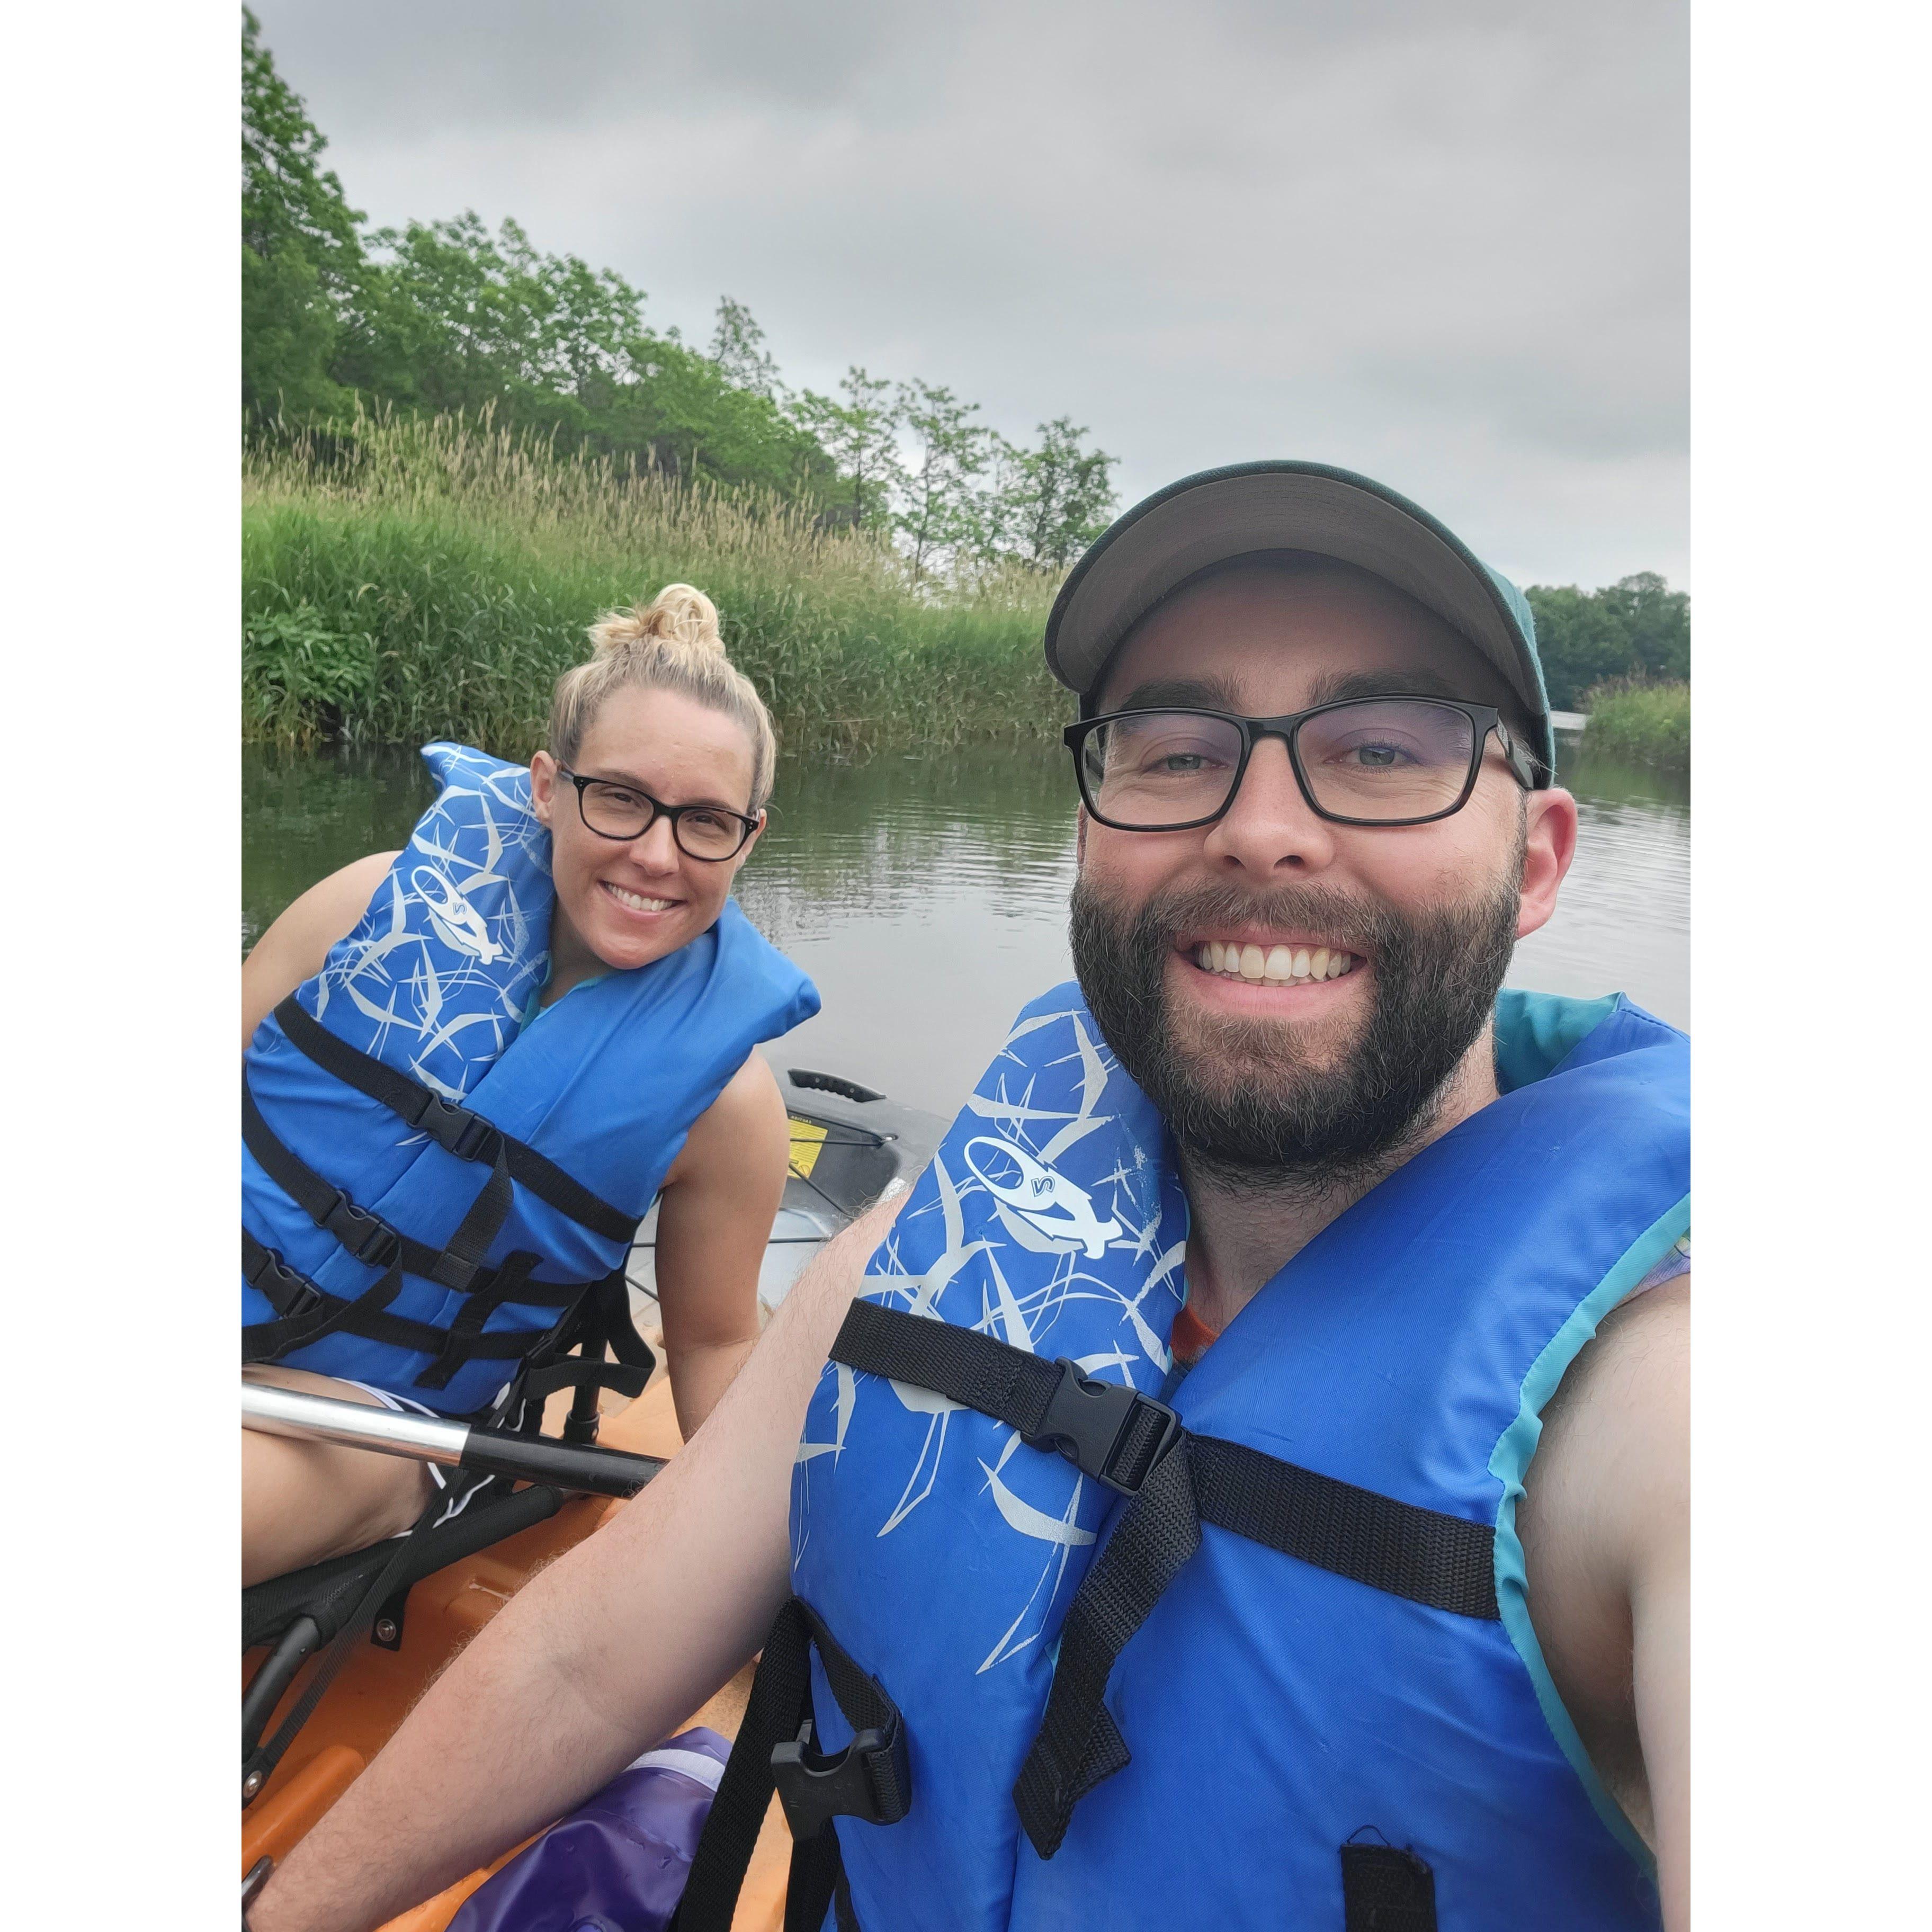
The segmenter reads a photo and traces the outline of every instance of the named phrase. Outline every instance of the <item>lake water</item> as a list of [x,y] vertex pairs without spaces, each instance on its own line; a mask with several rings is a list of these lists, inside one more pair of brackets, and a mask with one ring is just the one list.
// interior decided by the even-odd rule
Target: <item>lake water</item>
[[[1065,911],[1073,873],[1074,782],[1064,751],[1001,747],[943,757],[884,754],[861,763],[782,762],[770,828],[740,877],[739,898],[760,928],[814,977],[824,1000],[821,1014],[770,1050],[775,1063],[839,1072],[946,1118],[956,1112],[1020,1005],[1071,973]],[[1582,757],[1566,732],[1560,773],[1582,807],[1579,851],[1555,920],[1517,949],[1510,984],[1585,997],[1619,989],[1675,1024],[1688,1024],[1689,793],[1688,779]],[[244,747],[243,947],[298,893],[350,859],[400,845],[432,791],[419,759],[401,749],[296,755]]]

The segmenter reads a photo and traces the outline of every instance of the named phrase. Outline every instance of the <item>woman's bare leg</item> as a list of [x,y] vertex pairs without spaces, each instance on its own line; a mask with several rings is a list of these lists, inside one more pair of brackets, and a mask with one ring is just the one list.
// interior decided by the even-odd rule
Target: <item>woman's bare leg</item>
[[[425,1465],[372,1451],[274,1436],[245,1429],[242,1432],[243,1586],[246,1586],[370,1544],[410,1527],[427,1506],[435,1486]],[[309,1372],[260,1366],[244,1369],[244,1376],[292,1389],[374,1406],[374,1398],[344,1384]]]

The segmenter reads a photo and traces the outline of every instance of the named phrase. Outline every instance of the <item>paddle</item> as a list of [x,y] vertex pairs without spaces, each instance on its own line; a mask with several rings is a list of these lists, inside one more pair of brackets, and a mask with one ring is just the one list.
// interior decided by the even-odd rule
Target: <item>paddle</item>
[[665,1467],[664,1460],[618,1450],[493,1432],[469,1424],[302,1393],[266,1383],[244,1381],[242,1390],[243,1426],[262,1432],[328,1442],[580,1492],[621,1498],[632,1496]]

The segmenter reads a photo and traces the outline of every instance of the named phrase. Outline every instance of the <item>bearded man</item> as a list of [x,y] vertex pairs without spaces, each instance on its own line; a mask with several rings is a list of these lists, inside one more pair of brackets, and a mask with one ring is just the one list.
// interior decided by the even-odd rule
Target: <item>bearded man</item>
[[677,1923],[720,1929],[775,1784],[796,1839],[788,1925],[905,1928],[1616,1928],[1688,1924],[1688,1184],[1686,1042],[1620,998],[1582,1004],[1500,990],[1514,942],[1550,918],[1576,843],[1526,605],[1432,517],[1368,479],[1306,464],[1270,462],[1188,478],[1122,517],[1075,568],[1048,620],[1047,662],[1081,704],[1068,734],[1082,807],[1071,931],[1078,980],[1027,1008],[922,1180],[827,1246],[689,1448],[613,1523],[536,1580],[448,1673],[254,1906],[257,1928],[366,1926],[476,1866],[602,1785],[764,1647],[759,1680]]

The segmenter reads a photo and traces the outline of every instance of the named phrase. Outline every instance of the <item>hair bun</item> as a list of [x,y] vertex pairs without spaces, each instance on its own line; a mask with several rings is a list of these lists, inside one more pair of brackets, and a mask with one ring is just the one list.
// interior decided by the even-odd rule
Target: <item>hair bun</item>
[[637,605],[627,612],[608,614],[590,628],[590,640],[598,654],[617,651],[655,639],[679,644],[692,650],[725,653],[716,608],[707,596],[690,584],[675,584],[665,586],[650,604]]

